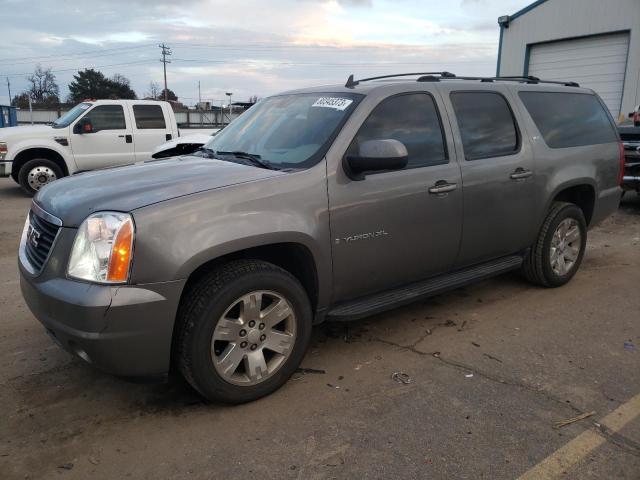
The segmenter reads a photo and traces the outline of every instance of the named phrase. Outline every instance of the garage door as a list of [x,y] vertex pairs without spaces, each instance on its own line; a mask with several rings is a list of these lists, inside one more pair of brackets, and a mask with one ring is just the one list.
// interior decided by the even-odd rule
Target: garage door
[[585,87],[591,88],[599,94],[607,105],[613,116],[617,118],[620,112],[629,43],[629,33],[621,33],[570,40],[565,40],[531,46],[530,50],[528,74],[547,80],[569,80],[574,81]]

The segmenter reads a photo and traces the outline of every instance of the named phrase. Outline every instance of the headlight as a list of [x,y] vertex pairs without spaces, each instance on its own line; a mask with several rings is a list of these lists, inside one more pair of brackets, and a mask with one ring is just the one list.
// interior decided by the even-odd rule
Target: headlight
[[5,142],[0,142],[0,160],[4,160],[6,156],[8,150],[7,143]]
[[71,254],[68,267],[68,275],[74,278],[102,283],[122,283],[128,280],[133,248],[134,232],[134,225],[130,215],[116,212],[101,212],[89,216],[81,225],[76,235]]

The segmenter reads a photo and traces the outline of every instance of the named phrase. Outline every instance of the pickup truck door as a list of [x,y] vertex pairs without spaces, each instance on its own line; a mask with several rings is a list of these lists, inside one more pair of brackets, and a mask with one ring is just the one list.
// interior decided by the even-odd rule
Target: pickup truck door
[[157,104],[130,102],[131,113],[131,117],[133,121],[133,134],[135,149],[135,157],[136,161],[143,161],[150,160],[153,149],[158,146],[173,138],[171,116],[173,113],[168,104],[157,103]]
[[[336,165],[336,175],[329,175],[328,184],[334,279],[334,301],[342,301],[415,281],[448,271],[452,267],[458,251],[461,234],[462,206],[462,189],[459,166],[455,160],[455,150],[445,134],[446,114],[441,118],[442,107],[440,99],[427,91],[418,91],[379,98],[367,97],[367,104],[371,110],[358,129],[344,155],[357,154],[359,143],[366,140],[391,138],[403,142],[409,153],[409,163],[405,169],[368,174],[363,181],[349,180],[341,164],[342,158],[332,160]],[[447,185],[440,194],[435,189]],[[359,108],[367,108],[364,102]]]
[[[70,127],[70,143],[74,158],[79,171],[90,170],[112,166],[134,163],[134,151],[131,127],[127,112],[123,106],[118,104],[97,105],[90,109]],[[92,128],[90,132],[82,132],[82,124],[90,123]]]
[[536,196],[533,153],[518,119],[518,109],[511,106],[513,101],[509,90],[500,85],[478,86],[473,90],[463,89],[458,86],[440,84],[440,88],[451,117],[457,148],[461,155],[460,165],[462,174],[464,205],[463,236],[456,267],[460,268],[524,250],[532,244],[537,226],[534,217],[536,211]]

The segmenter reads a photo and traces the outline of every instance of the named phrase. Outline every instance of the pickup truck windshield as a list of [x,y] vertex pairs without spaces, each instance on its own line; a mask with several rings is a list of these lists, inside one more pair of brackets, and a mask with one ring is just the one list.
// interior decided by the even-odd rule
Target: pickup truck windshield
[[293,94],[269,97],[262,100],[233,122],[205,145],[205,149],[217,152],[244,152],[260,159],[271,167],[279,169],[296,169],[307,168],[317,163],[324,155],[342,126],[363,96],[358,94],[344,93],[316,93],[312,94]]
[[92,105],[89,103],[80,103],[58,119],[52,124],[53,128],[63,128],[68,126],[90,107]]

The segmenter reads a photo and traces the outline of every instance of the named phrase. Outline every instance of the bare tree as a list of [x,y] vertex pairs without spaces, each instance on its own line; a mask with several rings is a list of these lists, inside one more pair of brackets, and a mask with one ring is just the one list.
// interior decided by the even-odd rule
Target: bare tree
[[153,99],[157,99],[160,97],[161,93],[161,88],[159,84],[153,81],[151,81],[148,87],[148,91],[146,92],[145,96]]
[[51,71],[51,67],[45,69],[38,64],[33,74],[27,77],[30,84],[28,91],[32,99],[36,103],[58,103],[59,88],[56,82],[56,77]]

